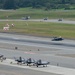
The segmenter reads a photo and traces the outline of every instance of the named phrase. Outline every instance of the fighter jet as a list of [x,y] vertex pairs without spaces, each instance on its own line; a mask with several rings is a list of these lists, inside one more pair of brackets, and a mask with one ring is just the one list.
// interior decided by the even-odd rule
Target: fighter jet
[[54,41],[60,41],[64,40],[61,36],[59,37],[55,37],[51,40]]
[[49,63],[50,62],[44,61],[43,61],[40,59],[36,61],[34,59],[30,58],[29,57],[26,61],[24,58],[20,57],[17,59],[14,60],[17,61],[17,64],[27,64],[27,66],[32,66],[30,65],[34,66],[38,66],[36,67],[43,65],[44,68],[46,65],[46,68]]
[[15,61],[17,61],[17,64],[25,64],[25,59],[20,56],[19,58],[14,57]]
[[0,54],[0,59],[1,61],[6,60],[6,56],[5,58],[4,55]]
[[45,18],[44,19],[44,20],[48,20],[48,17],[47,17]]
[[22,17],[22,20],[26,20],[30,19],[30,16],[25,16],[27,17]]
[[31,65],[29,64],[34,64],[35,62],[35,60],[31,58],[27,59],[26,62],[27,66]]
[[0,54],[0,59],[4,56]]
[[19,58],[15,58],[15,61],[17,61],[17,64],[27,64],[28,67],[29,65],[35,63],[35,60],[30,58],[29,57],[26,61],[24,58],[20,57]]
[[43,67],[47,67],[47,65],[51,62],[46,61],[42,61],[40,58],[38,61],[33,64],[38,67],[39,66],[43,65]]
[[59,18],[58,21],[62,21],[62,18]]

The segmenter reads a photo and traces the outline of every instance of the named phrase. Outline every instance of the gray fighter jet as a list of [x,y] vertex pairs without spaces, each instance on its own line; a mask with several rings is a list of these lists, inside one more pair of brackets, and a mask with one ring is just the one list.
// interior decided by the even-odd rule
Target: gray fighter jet
[[38,61],[33,64],[38,67],[39,66],[43,65],[43,67],[47,67],[48,63],[49,64],[51,63],[47,61],[42,61],[40,58]]
[[21,57],[16,58],[15,56],[14,58],[16,62],[17,60],[17,64],[25,64],[25,59],[20,56]]
[[6,56],[5,58],[4,55],[0,54],[0,58],[1,62],[4,60],[6,60]]
[[51,40],[54,41],[60,41],[64,40],[61,36],[59,37],[55,37]]
[[19,58],[15,58],[15,61],[17,61],[17,64],[27,64],[28,67],[29,65],[35,63],[35,60],[30,58],[29,57],[26,61],[24,58],[20,57]]
[[36,67],[43,65],[44,68],[46,66],[47,68],[47,65],[51,62],[43,61],[40,59],[36,61],[34,59],[30,58],[29,57],[26,61],[24,58],[20,57],[17,59],[14,60],[17,61],[17,64],[27,64],[27,66],[32,66],[30,65],[34,66],[38,66]]
[[35,62],[35,60],[31,58],[27,59],[26,62],[27,66],[31,64],[34,64]]

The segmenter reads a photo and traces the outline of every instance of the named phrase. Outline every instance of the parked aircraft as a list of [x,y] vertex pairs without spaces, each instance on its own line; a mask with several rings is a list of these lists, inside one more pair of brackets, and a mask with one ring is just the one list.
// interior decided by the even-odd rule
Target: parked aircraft
[[22,17],[22,20],[26,20],[30,19],[30,16],[25,16],[27,17]]
[[15,61],[17,61],[17,64],[27,64],[27,66],[35,62],[35,60],[30,58],[29,57],[26,61],[24,58],[20,57],[19,58],[15,58]]
[[58,21],[62,21],[62,18],[59,18]]
[[30,58],[26,60],[26,64],[28,65],[36,63],[35,62],[35,60]]
[[44,18],[44,20],[48,20],[48,16],[47,18]]
[[0,54],[0,59],[4,56]]
[[43,65],[44,68],[46,66],[47,68],[47,65],[51,62],[46,61],[42,61],[40,58],[39,60],[36,60],[38,61],[33,64],[38,67],[39,66]]
[[0,60],[2,61],[6,59],[6,57],[3,57],[5,56],[0,54]]
[[19,58],[15,58],[14,56],[15,61],[17,61],[17,64],[25,64],[25,59],[20,56]]
[[46,65],[46,68],[49,63],[50,62],[44,61],[43,61],[40,59],[36,61],[34,59],[30,58],[29,57],[26,61],[24,58],[20,57],[17,59],[14,60],[17,61],[17,64],[27,64],[27,66],[30,66],[32,64],[34,66],[38,66],[36,67],[43,65],[44,68]]

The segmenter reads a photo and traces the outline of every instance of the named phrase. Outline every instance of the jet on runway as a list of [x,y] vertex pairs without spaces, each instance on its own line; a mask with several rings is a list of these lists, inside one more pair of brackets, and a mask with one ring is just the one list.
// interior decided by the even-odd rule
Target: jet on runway
[[14,57],[15,61],[17,61],[17,64],[25,64],[25,59],[21,57],[18,58]]
[[37,67],[43,65],[44,68],[46,65],[46,68],[48,64],[49,64],[51,63],[47,61],[43,61],[40,59],[38,60],[36,60],[38,61],[33,64],[37,66]]
[[4,56],[0,54],[0,59]]
[[7,58],[3,56],[5,55],[0,54],[0,60],[2,61],[6,59]]
[[26,61],[24,58],[20,57],[19,58],[15,58],[15,61],[17,61],[17,64],[27,64],[27,66],[33,63],[35,63],[35,60],[30,58],[29,57]]
[[17,61],[17,64],[27,64],[27,66],[31,66],[29,65],[33,64],[33,66],[38,66],[36,67],[43,65],[44,68],[46,66],[47,68],[47,65],[51,62],[43,61],[40,59],[36,61],[34,59],[30,58],[29,57],[26,61],[24,58],[20,57],[17,59],[14,60]]
[[27,66],[31,64],[34,64],[35,62],[35,60],[30,58],[26,60]]
[[64,40],[61,36],[59,37],[55,37],[51,40],[54,41],[60,41]]

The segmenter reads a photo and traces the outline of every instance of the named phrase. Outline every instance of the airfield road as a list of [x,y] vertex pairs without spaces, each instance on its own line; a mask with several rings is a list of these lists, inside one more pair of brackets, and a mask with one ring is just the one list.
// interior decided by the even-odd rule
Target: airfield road
[[[23,75],[26,74],[26,75],[31,75],[34,74],[37,75],[40,74],[40,75],[43,74],[44,75],[46,74],[46,75],[75,75],[75,69],[65,68],[64,67],[59,67],[59,66],[52,66],[52,65],[48,65],[48,67],[42,67],[42,66],[36,67],[36,66],[27,66],[26,64],[18,65],[18,64],[16,64],[16,62],[13,60],[12,59],[6,59],[6,60],[4,60],[3,62],[0,63],[0,68],[3,68],[1,69],[1,72],[4,72],[5,73],[5,71],[6,71],[6,73],[9,73],[15,75],[19,73],[19,75]],[[10,72],[8,72],[8,69]],[[10,62],[12,62],[12,64]],[[4,71],[4,70],[6,70]],[[18,71],[20,71],[18,72]],[[4,65],[4,66],[3,66]],[[20,72],[20,73],[19,72]],[[1,74],[1,73],[0,74]]]
[[[10,34],[0,33],[0,54],[2,54],[9,59],[14,59],[12,58],[21,56],[25,58],[26,59],[31,57],[32,58],[36,60],[41,59],[47,61],[51,62],[49,63],[51,64],[47,66],[49,67],[43,68],[44,67],[40,68],[36,68],[32,67],[31,68],[26,66],[19,66],[21,67],[17,66],[19,65],[15,66],[11,64],[11,66],[5,62],[6,63],[0,62],[0,75],[75,75],[75,40],[68,40],[66,39],[62,41],[52,41],[51,42],[52,38],[36,37],[32,36],[28,36],[20,35]],[[75,24],[75,21],[71,21],[63,19],[61,20],[63,21],[58,21],[58,19],[50,19],[46,20],[40,19],[31,19],[27,20],[17,19],[3,19],[1,20],[0,18],[0,21],[28,21],[47,22],[60,23],[71,24]]]
[[[72,67],[70,68],[75,68],[75,63],[74,65],[75,60],[74,58],[64,57],[60,56],[66,54],[66,55],[71,54],[75,54],[75,49],[74,51],[75,47],[75,42],[74,40],[70,40],[56,41],[51,41],[51,39],[49,38],[45,38],[37,37],[20,35],[8,34],[4,34],[0,33],[0,46],[1,50],[0,48],[0,53],[2,53],[6,56],[11,58],[13,57],[17,57],[21,55],[26,58],[31,57],[35,59],[43,58],[41,59],[46,60],[47,60],[51,62],[52,65],[56,65],[58,63],[61,65],[59,66]],[[18,49],[15,49],[15,47],[18,47]]]
[[75,24],[75,21],[73,21],[62,19],[62,21],[58,21],[58,19],[50,19],[46,20],[40,19],[31,19],[27,20],[15,19],[0,19],[0,21],[32,21],[43,22],[47,22],[60,23],[71,24]]
[[0,75],[59,75],[61,74],[50,73],[46,72],[42,71],[44,72],[40,71],[34,70],[36,71],[29,69],[23,68],[11,66],[5,65],[0,64]]
[[[61,56],[65,54],[66,55],[71,54],[71,55],[73,54],[74,56],[75,52],[75,41],[73,40],[68,40],[64,39],[63,41],[51,41],[51,38],[37,37],[32,36],[18,35],[12,34],[0,33],[0,54],[2,54],[6,57],[10,59],[14,59],[12,58],[21,56],[25,58],[26,59],[30,57],[36,60],[41,59],[45,61],[49,61],[50,63],[50,65],[52,65],[60,67],[74,68],[75,70],[75,59],[73,56],[73,58],[71,57]],[[24,69],[28,71],[27,73],[26,71],[26,75],[28,75],[33,74],[38,75],[38,72],[40,75],[44,74],[42,75],[46,75],[45,74],[44,72],[40,72],[32,70]],[[7,71],[7,73],[10,68],[16,68],[12,70],[15,72],[14,70],[16,69],[18,71],[19,68],[12,67],[6,66],[4,66],[0,64],[1,67],[3,67],[8,68],[7,70],[5,69],[2,71]],[[47,75],[51,75],[49,74],[53,75],[57,75],[56,74],[46,73],[46,74]],[[22,75],[25,73],[24,71]],[[17,49],[14,48],[17,47]],[[2,69],[0,67],[1,71]],[[15,75],[14,73],[13,75]]]

